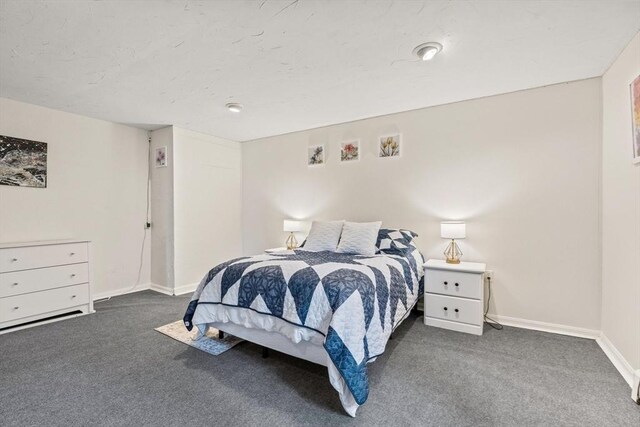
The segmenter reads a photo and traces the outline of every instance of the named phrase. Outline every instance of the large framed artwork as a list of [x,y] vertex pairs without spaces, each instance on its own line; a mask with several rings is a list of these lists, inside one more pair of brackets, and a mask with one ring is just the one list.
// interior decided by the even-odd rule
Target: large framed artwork
[[7,136],[0,135],[0,185],[43,188],[47,188],[47,143]]
[[633,151],[633,162],[640,165],[640,75],[632,81],[630,87],[632,111],[632,133],[633,145],[632,143]]

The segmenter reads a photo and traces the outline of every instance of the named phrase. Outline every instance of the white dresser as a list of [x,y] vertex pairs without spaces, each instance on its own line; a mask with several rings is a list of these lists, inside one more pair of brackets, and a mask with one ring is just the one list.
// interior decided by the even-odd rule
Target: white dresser
[[0,244],[0,334],[22,328],[26,324],[33,325],[50,321],[69,317],[93,312],[93,303],[90,288],[90,242],[74,240],[49,241]]
[[424,301],[424,321],[425,325],[433,326],[482,336],[484,319],[484,274],[486,270],[486,264],[480,263],[462,262],[458,264],[449,264],[442,260],[428,260],[424,265],[425,272]]

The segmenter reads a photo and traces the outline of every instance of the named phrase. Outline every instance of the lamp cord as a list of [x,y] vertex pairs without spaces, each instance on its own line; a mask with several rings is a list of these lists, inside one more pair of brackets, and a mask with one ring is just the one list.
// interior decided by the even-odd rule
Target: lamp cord
[[488,297],[486,309],[484,313],[484,322],[488,324],[491,327],[497,330],[501,330],[503,329],[503,325],[488,316],[489,307],[491,299],[491,276],[487,277],[488,283]]

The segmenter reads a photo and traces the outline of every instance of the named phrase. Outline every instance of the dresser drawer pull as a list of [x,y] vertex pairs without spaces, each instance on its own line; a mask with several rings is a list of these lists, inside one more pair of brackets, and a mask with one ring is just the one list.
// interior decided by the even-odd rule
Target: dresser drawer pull
[[72,295],[71,297],[72,299],[77,297],[75,296],[77,295]]
[[17,286],[20,284],[18,282],[14,282],[13,284],[12,282],[12,286]]
[[75,254],[76,253],[72,252],[71,251],[70,256],[74,256]]
[[12,257],[11,262],[16,262],[19,260],[17,258],[13,258]]
[[76,277],[76,274],[74,273],[69,276],[72,278]]
[[446,307],[443,308],[445,312],[446,311],[449,309]]
[[455,286],[457,287],[460,285],[457,283],[455,283]]
[[457,313],[459,312],[459,309],[456,308],[454,311]]
[[19,309],[19,306],[16,306],[12,309],[17,310]]
[[448,285],[448,282],[446,281],[445,280],[444,285]]

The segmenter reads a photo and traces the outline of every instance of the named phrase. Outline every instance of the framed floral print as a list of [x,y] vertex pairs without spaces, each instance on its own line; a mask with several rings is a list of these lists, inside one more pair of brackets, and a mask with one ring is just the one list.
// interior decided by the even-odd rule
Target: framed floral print
[[316,145],[308,147],[308,153],[307,162],[308,166],[316,166],[325,164],[325,149],[324,145]]
[[166,167],[167,165],[167,148],[166,146],[162,146],[155,149],[155,167],[157,168],[162,167]]
[[401,134],[395,134],[393,135],[384,135],[379,138],[379,146],[378,155],[380,158],[397,157],[401,155]]
[[359,140],[353,140],[355,141],[343,142],[341,144],[341,162],[351,162],[360,160],[359,154],[360,156],[359,145]]

